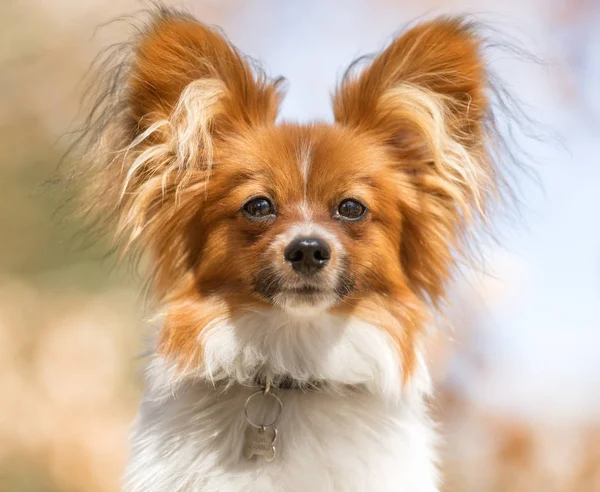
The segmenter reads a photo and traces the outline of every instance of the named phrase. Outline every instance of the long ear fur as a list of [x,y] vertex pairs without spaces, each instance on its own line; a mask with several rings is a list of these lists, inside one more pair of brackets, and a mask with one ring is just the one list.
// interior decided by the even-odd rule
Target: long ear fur
[[[416,26],[395,40],[358,77],[348,72],[333,99],[335,119],[339,123],[370,134],[385,145],[394,163],[394,171],[403,174],[403,183],[409,180],[413,192],[398,195],[403,214],[403,233],[401,257],[405,274],[416,292],[435,303],[443,297],[444,288],[468,235],[473,229],[474,222],[485,220],[490,202],[497,193],[500,178],[495,168],[489,146],[493,127],[488,99],[488,81],[481,53],[481,42],[471,25],[461,19],[438,19]],[[409,195],[418,199],[408,200]]]
[[86,147],[85,164],[93,167],[85,173],[91,178],[87,196],[96,216],[113,218],[126,249],[141,242],[152,250],[157,277],[181,276],[185,268],[185,226],[197,209],[197,203],[185,203],[201,199],[213,165],[213,151],[218,141],[249,127],[270,124],[275,120],[279,104],[278,81],[270,82],[257,67],[252,66],[219,32],[196,21],[184,14],[165,9],[152,12],[151,21],[127,47],[123,61],[111,72],[104,70],[108,85],[100,97],[84,130],[81,145]]

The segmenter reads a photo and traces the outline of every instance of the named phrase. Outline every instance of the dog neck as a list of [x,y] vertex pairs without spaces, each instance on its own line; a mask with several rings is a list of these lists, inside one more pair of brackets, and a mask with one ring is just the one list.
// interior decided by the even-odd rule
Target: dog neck
[[265,388],[269,387],[276,390],[296,390],[304,392],[320,391],[326,389],[328,386],[328,381],[316,379],[302,380],[295,378],[288,374],[272,375],[265,372],[258,372],[254,378],[254,382],[258,388]]
[[404,375],[405,366],[397,345],[379,325],[352,317],[343,317],[327,314],[317,319],[292,317],[287,313],[272,312],[253,312],[235,319],[224,319],[211,325],[203,331],[200,339],[203,349],[202,365],[189,373],[194,380],[204,380],[209,384],[230,388],[237,385],[252,387],[263,387],[268,373],[271,377],[272,386],[283,390],[316,391],[338,393],[346,393],[350,388],[354,392],[363,390],[382,397],[387,400],[398,400],[405,391],[429,392],[429,378],[422,354],[418,352],[416,366],[408,379]]

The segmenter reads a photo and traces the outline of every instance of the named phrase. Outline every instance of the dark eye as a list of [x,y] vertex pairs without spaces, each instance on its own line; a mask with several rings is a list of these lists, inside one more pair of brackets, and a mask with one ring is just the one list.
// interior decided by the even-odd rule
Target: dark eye
[[243,206],[243,211],[246,216],[251,219],[259,219],[274,215],[275,211],[274,207],[271,201],[264,197],[256,197],[247,201]]
[[336,215],[341,218],[347,220],[358,220],[362,218],[365,214],[367,210],[365,206],[360,202],[356,200],[352,199],[346,199],[341,202],[338,206]]

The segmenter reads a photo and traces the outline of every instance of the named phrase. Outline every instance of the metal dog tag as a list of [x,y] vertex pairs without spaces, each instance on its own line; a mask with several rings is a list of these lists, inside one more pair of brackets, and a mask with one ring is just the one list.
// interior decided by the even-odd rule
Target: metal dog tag
[[[275,444],[278,434],[276,425],[283,408],[283,404],[280,398],[271,391],[270,381],[268,380],[265,388],[255,392],[248,396],[244,405],[244,414],[248,425],[245,432],[243,454],[248,461],[255,456],[260,456],[269,462],[275,458],[276,452]],[[249,407],[253,400],[257,404],[261,404],[264,410],[270,404],[271,409],[275,414],[271,413],[271,420],[268,422],[260,421],[256,421],[251,418]]]
[[255,456],[260,456],[269,462],[275,458],[276,452],[275,443],[277,439],[277,431],[276,427],[263,427],[257,428],[248,424],[245,434],[244,455],[247,460],[251,459]]

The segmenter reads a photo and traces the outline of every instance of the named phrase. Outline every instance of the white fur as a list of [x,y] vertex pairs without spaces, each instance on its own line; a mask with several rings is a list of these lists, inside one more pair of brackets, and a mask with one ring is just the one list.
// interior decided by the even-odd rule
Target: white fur
[[[203,332],[201,342],[205,349],[205,366],[199,370],[181,375],[157,355],[147,369],[147,388],[133,437],[132,454],[127,470],[125,490],[136,492],[202,491],[207,492],[349,492],[369,491],[436,492],[435,439],[423,399],[430,386],[429,377],[420,354],[418,367],[409,384],[403,387],[399,354],[390,337],[376,325],[323,313],[317,317],[291,315],[282,311],[250,313],[234,322],[220,320]],[[312,391],[276,390],[284,404],[278,424],[277,456],[273,462],[246,461],[242,455],[245,421],[243,411],[245,399],[257,388],[250,386],[257,372],[286,373],[300,381],[319,380],[328,382],[325,388]]]
[[310,142],[305,142],[300,148],[298,155],[298,162],[300,170],[302,174],[303,180],[303,188],[304,194],[303,203],[306,204],[308,203],[308,180],[310,172],[311,160],[311,153],[312,151]]

